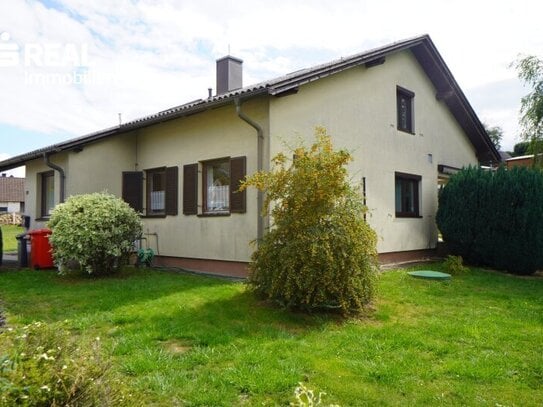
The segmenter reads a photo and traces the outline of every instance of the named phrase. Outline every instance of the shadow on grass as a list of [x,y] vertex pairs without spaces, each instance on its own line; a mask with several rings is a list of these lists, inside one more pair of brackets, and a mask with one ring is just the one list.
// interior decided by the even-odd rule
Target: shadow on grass
[[233,283],[223,280],[174,272],[168,272],[145,269],[127,269],[117,275],[95,278],[83,276],[79,277],[59,276],[55,270],[11,270],[3,269],[0,273],[0,293],[8,313],[15,315],[24,322],[38,320],[53,321],[76,318],[83,314],[97,314],[128,306],[135,306],[173,294],[205,287],[225,286]]
[[1,294],[7,313],[21,323],[28,323],[36,320],[50,322],[68,319],[84,329],[96,325],[108,326],[130,332],[142,332],[158,340],[181,339],[204,346],[228,342],[242,336],[262,335],[272,337],[279,335],[293,335],[319,327],[330,322],[337,323],[342,320],[337,314],[309,314],[287,311],[258,300],[239,282],[172,271],[140,269],[128,269],[119,275],[98,278],[58,276],[55,271],[49,270],[36,271],[32,270],[1,272],[0,277]]

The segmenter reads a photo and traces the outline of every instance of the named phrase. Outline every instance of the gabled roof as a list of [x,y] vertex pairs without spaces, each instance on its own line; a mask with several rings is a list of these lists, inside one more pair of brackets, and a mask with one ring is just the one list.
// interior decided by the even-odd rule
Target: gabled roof
[[232,103],[236,99],[246,99],[261,95],[270,95],[275,96],[295,90],[300,86],[359,65],[371,66],[383,62],[386,56],[409,48],[436,88],[436,97],[446,104],[475,147],[480,162],[493,162],[500,161],[500,156],[487,134],[483,126],[428,35],[422,35],[357,54],[298,71],[267,81],[204,99],[200,99],[153,114],[139,118],[121,125],[109,128],[11,158],[0,163],[0,171],[11,169],[22,165],[26,162],[45,155],[78,148],[86,144],[115,135],[207,110],[216,107]]
[[25,178],[20,178],[1,176],[0,179],[0,202],[25,202],[24,189]]

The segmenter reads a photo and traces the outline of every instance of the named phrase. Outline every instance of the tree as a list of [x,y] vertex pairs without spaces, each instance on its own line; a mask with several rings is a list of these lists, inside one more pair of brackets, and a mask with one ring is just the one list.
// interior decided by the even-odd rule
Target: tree
[[528,154],[528,150],[530,143],[529,141],[521,141],[523,142],[516,143],[514,146],[513,152],[510,154],[514,157],[523,156]]
[[71,196],[65,203],[57,205],[53,211],[48,225],[52,230],[51,241],[54,259],[61,271],[83,270],[93,275],[110,274],[119,270],[126,261],[136,239],[140,238],[142,231],[142,223],[137,213],[123,200],[107,193],[95,193],[91,194]]
[[501,141],[503,138],[503,131],[501,127],[497,126],[490,127],[485,123],[483,123],[484,126],[486,131],[494,145],[497,150],[501,150]]
[[376,271],[376,234],[363,219],[365,208],[361,194],[349,184],[345,167],[352,157],[346,150],[334,151],[330,137],[323,128],[316,128],[316,142],[309,148],[301,146],[292,151],[292,161],[282,152],[273,159],[274,169],[269,172],[259,172],[247,178],[241,189],[251,186],[266,192],[265,213],[270,209],[274,223],[253,254],[248,283],[255,293],[278,302],[290,308],[312,309],[325,307],[337,309],[344,314],[360,312],[373,299]]
[[515,65],[519,77],[524,83],[532,88],[532,91],[521,99],[521,116],[520,121],[523,131],[522,135],[525,140],[543,140],[543,61],[535,56],[527,56],[517,61]]

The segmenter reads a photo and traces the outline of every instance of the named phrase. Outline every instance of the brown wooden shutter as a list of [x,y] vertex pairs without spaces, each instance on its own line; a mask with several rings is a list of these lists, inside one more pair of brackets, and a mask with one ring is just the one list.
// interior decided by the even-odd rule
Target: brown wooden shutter
[[237,213],[246,213],[246,191],[238,191],[241,182],[245,179],[246,171],[246,157],[235,157],[230,159],[230,212]]
[[198,164],[191,164],[183,166],[183,214],[188,215],[193,215],[197,214],[197,206],[198,184]]
[[165,209],[166,216],[167,215],[177,216],[178,212],[178,166],[174,167],[170,167],[166,168],[165,179],[166,177]]
[[143,212],[143,172],[136,171],[134,172],[122,172],[122,196],[123,200],[129,204],[132,208],[138,212]]

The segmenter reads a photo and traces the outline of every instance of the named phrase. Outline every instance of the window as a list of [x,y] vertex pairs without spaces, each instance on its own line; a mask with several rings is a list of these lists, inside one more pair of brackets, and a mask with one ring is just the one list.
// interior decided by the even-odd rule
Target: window
[[[236,157],[234,158],[226,158],[201,162],[201,164],[193,164],[185,165],[183,169],[183,214],[188,215],[227,215],[231,213],[246,213],[246,191],[239,192],[238,188],[246,173],[246,157]],[[199,168],[201,168],[202,177],[198,177]],[[203,201],[198,202],[200,195]],[[200,189],[201,195],[197,194]]]
[[161,167],[163,168],[150,169],[145,171],[145,198],[146,208],[144,212],[143,203],[144,189],[143,187],[144,173],[140,171],[130,171],[122,173],[122,197],[133,209],[148,216],[163,216],[170,215],[174,216],[178,214],[178,167]]
[[50,172],[40,173],[41,189],[41,212],[40,214],[42,218],[46,218],[50,216],[55,204],[54,176],[54,171],[48,171]]
[[396,217],[419,217],[419,202],[420,187],[421,176],[395,172],[395,207]]
[[230,208],[230,159],[223,159],[225,160],[220,160],[203,163],[204,208],[204,213],[219,212],[227,212]]
[[146,181],[147,211],[147,215],[165,215],[166,182],[166,171],[165,167],[160,169],[146,170]]
[[414,93],[401,87],[397,87],[397,129],[405,132],[414,133]]
[[0,213],[7,213],[8,211],[8,207],[0,207]]

